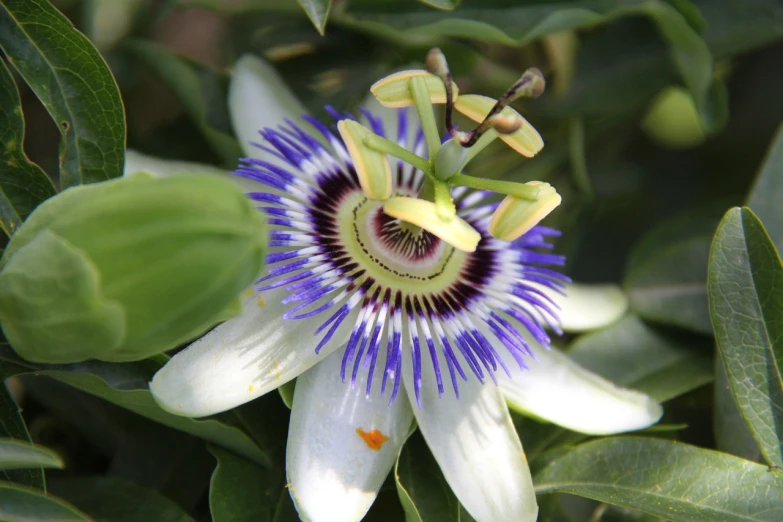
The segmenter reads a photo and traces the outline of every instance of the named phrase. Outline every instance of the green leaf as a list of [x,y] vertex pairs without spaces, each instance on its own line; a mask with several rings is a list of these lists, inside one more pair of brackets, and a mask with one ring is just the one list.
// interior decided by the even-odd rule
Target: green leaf
[[629,298],[631,309],[642,318],[689,329],[698,332],[708,334],[712,333],[707,303],[707,261],[710,245],[710,239],[707,235],[679,241],[668,242],[640,265],[632,267],[629,271],[624,282],[624,288]]
[[203,65],[178,55],[161,46],[141,40],[135,40],[125,44],[130,51],[164,81],[182,103],[190,117],[216,153],[220,155],[231,168],[235,167],[238,158],[242,156],[241,149],[234,135],[227,104],[228,76]]
[[331,8],[331,0],[297,0],[299,4],[303,9],[308,17],[312,22],[319,34],[324,35],[327,21]]
[[617,384],[644,392],[659,401],[666,401],[713,381],[711,358],[694,351],[690,339],[681,339],[674,335],[654,328],[635,316],[631,315],[605,329],[581,336],[569,346],[568,354],[575,362]]
[[747,426],[739,410],[734,398],[722,360],[718,356],[715,361],[714,407],[713,422],[713,430],[718,450],[732,454],[745,459],[757,462],[761,462],[761,452],[751,432]]
[[46,448],[18,440],[6,438],[0,438],[0,469],[11,469],[34,468],[46,467],[47,468],[62,468],[64,465],[59,456],[54,452]]
[[757,176],[748,198],[747,204],[760,219],[779,252],[783,250],[783,215],[780,210],[780,203],[783,199],[783,124],[781,124],[768,150],[767,155]]
[[451,11],[457,8],[461,2],[461,0],[417,0],[426,5],[439,9],[446,11]]
[[193,522],[193,518],[186,513],[172,501],[155,490],[137,485],[129,480],[118,477],[102,476],[89,477],[70,477],[52,481],[50,490],[55,494],[63,498],[98,521],[125,522]]
[[566,492],[621,506],[635,509],[676,522],[775,522],[783,519],[783,473],[733,456],[672,441],[651,438],[631,437],[615,437],[587,442],[555,459],[534,477],[537,493]]
[[0,519],[4,522],[89,522],[91,518],[65,502],[37,491],[12,484],[0,482]]
[[710,254],[709,280],[708,284],[710,309],[718,346],[737,405],[768,463],[783,468],[783,298],[783,266],[774,245],[761,223],[751,210],[745,207],[731,209],[723,219],[716,233]]
[[0,59],[0,228],[10,237],[37,205],[56,193],[55,189],[50,179],[37,165],[29,161],[23,149],[25,125],[19,94],[14,80],[4,62]]
[[46,0],[0,0],[0,47],[42,103],[54,120],[62,136],[60,151],[60,188],[100,181],[120,176],[123,170],[125,139],[125,124],[124,111],[117,84],[103,59],[87,38],[77,31],[69,21]]
[[[33,444],[24,421],[21,415],[20,409],[2,381],[6,379],[0,371],[0,436],[14,438],[20,442]],[[7,472],[0,470],[0,479],[13,482],[45,491],[46,487],[43,470],[40,466],[35,469],[28,469],[11,471]]]
[[14,355],[7,345],[0,345],[0,378],[19,373],[30,373],[49,376],[159,423],[220,445],[263,465],[269,465],[269,456],[263,451],[240,429],[211,419],[203,420],[196,420],[173,415],[164,411],[156,404],[147,387],[147,383],[151,377],[162,365],[161,358],[149,359],[133,363],[108,363],[95,361],[66,365],[43,365],[24,362]]
[[707,106],[707,97],[712,81],[712,56],[705,42],[690,26],[682,14],[666,3],[653,0],[638,0],[629,2],[580,1],[562,2],[532,2],[526,5],[502,4],[462,9],[454,13],[425,12],[352,15],[347,21],[394,39],[417,36],[466,38],[520,46],[546,35],[562,31],[589,28],[628,16],[647,16],[655,23],[661,36],[669,45],[671,58],[703,114]]
[[242,522],[273,521],[282,495],[288,496],[288,491],[285,487],[283,470],[269,470],[220,447],[209,445],[209,450],[217,460],[217,465],[211,479],[209,497],[210,511],[214,522]]
[[400,501],[406,514],[406,522],[423,522],[460,521],[460,505],[447,483],[437,463],[431,454],[422,436],[417,431],[407,439],[396,462],[394,473],[395,483]]

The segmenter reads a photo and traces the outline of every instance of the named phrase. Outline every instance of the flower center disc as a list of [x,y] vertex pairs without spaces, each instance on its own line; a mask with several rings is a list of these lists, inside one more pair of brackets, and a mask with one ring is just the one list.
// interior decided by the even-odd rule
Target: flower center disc
[[348,251],[376,281],[383,285],[415,293],[441,292],[454,282],[465,260],[465,255],[429,232],[415,228],[383,213],[383,202],[368,199],[359,191],[348,196],[341,202],[339,214],[340,234],[343,243]]

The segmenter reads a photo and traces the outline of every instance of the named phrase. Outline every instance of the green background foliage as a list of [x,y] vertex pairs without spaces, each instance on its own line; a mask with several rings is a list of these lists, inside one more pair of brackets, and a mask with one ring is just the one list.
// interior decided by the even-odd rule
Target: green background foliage
[[[241,153],[229,119],[226,97],[232,62],[245,52],[269,59],[314,116],[325,117],[324,104],[354,111],[376,78],[419,62],[432,45],[444,49],[461,91],[499,95],[526,67],[539,66],[549,81],[545,96],[515,105],[541,132],[547,147],[530,161],[493,146],[479,156],[475,168],[514,180],[540,179],[557,187],[565,202],[547,223],[565,231],[556,249],[568,257],[567,273],[580,282],[614,282],[623,286],[632,307],[625,318],[601,330],[556,341],[581,365],[621,385],[646,392],[665,404],[662,424],[635,434],[595,439],[512,413],[533,471],[543,522],[656,521],[783,521],[783,268],[779,253],[783,247],[783,9],[780,0],[421,0],[127,0],[0,0],[0,226],[3,246],[33,209],[58,190],[121,176],[126,146],[149,154],[231,168]],[[286,488],[284,465],[288,410],[277,393],[208,419],[194,420],[165,414],[153,401],[146,384],[166,356],[129,363],[87,362],[65,366],[23,362],[0,340],[0,389],[0,519],[237,522],[298,520]],[[431,522],[472,520],[453,495],[419,434],[411,435],[366,520]]]

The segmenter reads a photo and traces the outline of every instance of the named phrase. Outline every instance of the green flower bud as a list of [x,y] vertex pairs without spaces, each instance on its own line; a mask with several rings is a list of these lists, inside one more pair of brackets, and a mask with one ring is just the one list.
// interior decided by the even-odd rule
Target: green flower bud
[[173,348],[201,334],[237,310],[238,296],[260,273],[266,248],[266,219],[232,183],[209,175],[189,174],[157,179],[141,172],[129,177],[68,189],[40,205],[13,236],[0,262],[0,326],[14,349],[27,360],[48,363],[70,363],[92,358],[109,361],[139,360]]
[[696,147],[705,141],[706,137],[699,113],[689,92],[681,87],[667,87],[655,98],[641,124],[642,128],[650,138],[663,147],[674,149],[684,149]]

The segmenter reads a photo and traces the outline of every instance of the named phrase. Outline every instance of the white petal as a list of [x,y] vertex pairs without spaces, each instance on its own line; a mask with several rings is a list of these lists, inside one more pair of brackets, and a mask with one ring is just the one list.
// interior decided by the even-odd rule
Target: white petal
[[258,131],[266,127],[277,128],[287,118],[295,120],[307,112],[271,65],[257,57],[250,55],[244,55],[236,62],[229,86],[228,104],[235,132],[240,143],[247,156],[272,162],[279,165],[288,165],[250,144],[262,142]]
[[645,394],[617,386],[603,378],[583,368],[557,349],[547,350],[532,339],[527,338],[537,360],[528,359],[529,370],[521,370],[505,348],[498,351],[512,374],[511,380],[504,375],[499,379],[500,387],[510,406],[514,409],[546,420],[571,430],[593,435],[604,435],[624,432],[646,428],[659,420],[663,412],[661,405]]
[[[420,430],[452,489],[466,510],[479,522],[535,522],[538,510],[531,475],[523,449],[499,390],[492,384],[482,385],[472,375],[468,382],[459,381],[460,399],[456,399],[450,389],[439,399],[432,377],[423,368],[422,408],[413,407]],[[410,369],[404,371],[404,384],[411,403],[416,404]]]
[[249,192],[264,190],[269,191],[266,186],[259,183],[240,176],[234,175],[229,171],[209,165],[192,162],[162,159],[147,155],[134,150],[128,149],[125,155],[124,176],[143,171],[159,177],[164,177],[172,175],[192,173],[205,173],[223,177],[229,180],[243,190]]
[[[355,312],[347,316],[330,341],[317,355],[314,350],[324,333],[314,336],[314,331],[322,320],[286,320],[282,319],[283,307],[279,302],[289,292],[279,289],[243,296],[243,313],[217,327],[205,336],[174,356],[153,378],[150,388],[154,397],[163,409],[175,414],[196,417],[217,413],[242,404],[273,390],[313,366],[345,342],[355,321]],[[329,315],[318,316],[325,320]]]
[[[300,376],[297,380],[290,423],[287,450],[287,472],[290,492],[302,519],[314,522],[351,522],[360,520],[371,506],[380,488],[392,467],[411,426],[413,415],[406,396],[402,395],[390,406],[387,392],[386,397],[380,397],[380,373],[376,367],[373,391],[368,399],[365,395],[366,373],[360,370],[355,389],[351,389],[350,376],[342,383],[340,372],[343,350],[338,350],[315,367]],[[361,433],[371,438],[366,442]]]
[[602,328],[615,322],[625,314],[628,308],[628,300],[624,292],[619,286],[611,284],[599,284],[595,285],[579,284],[568,284],[565,290],[566,295],[564,296],[542,286],[537,286],[547,293],[560,308],[559,316],[562,329],[568,332],[580,332]]

